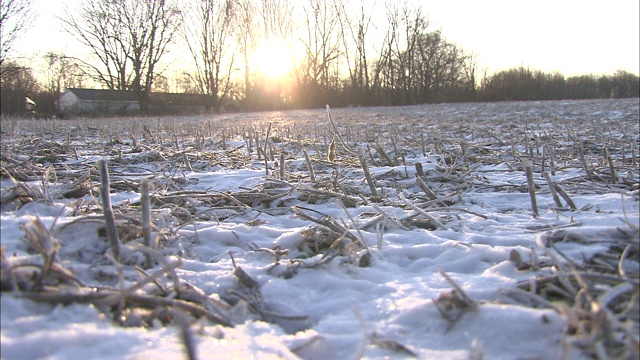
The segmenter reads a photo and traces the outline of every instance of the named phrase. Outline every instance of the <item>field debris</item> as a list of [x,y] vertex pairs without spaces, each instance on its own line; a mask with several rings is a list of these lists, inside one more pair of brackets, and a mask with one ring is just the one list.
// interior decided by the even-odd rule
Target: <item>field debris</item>
[[[18,120],[12,134],[2,134],[0,165],[3,229],[0,268],[3,303],[18,300],[58,306],[89,306],[118,328],[173,329],[182,353],[193,359],[216,353],[209,341],[219,344],[250,338],[280,345],[235,349],[240,356],[266,353],[283,357],[324,358],[404,356],[426,359],[440,354],[515,358],[536,350],[539,357],[637,358],[640,354],[640,247],[639,228],[640,176],[636,156],[640,143],[637,103],[627,99],[595,102],[551,102],[445,106],[308,111],[187,118],[54,120],[42,122]],[[536,349],[515,350],[525,339],[501,347],[491,342],[517,326],[532,327],[541,333]],[[487,335],[477,329],[500,318],[496,332]],[[358,307],[356,318],[349,308]]]

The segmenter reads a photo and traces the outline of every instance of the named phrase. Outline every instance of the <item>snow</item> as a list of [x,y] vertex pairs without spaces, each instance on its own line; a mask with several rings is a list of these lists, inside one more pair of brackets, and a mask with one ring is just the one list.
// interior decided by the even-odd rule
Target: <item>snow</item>
[[[516,249],[527,261],[534,250],[544,260],[545,255],[538,243],[560,227],[593,240],[589,243],[564,241],[555,244],[566,256],[577,261],[608,250],[607,241],[627,219],[632,224],[639,222],[638,191],[596,190],[571,194],[579,210],[557,210],[543,178],[537,172],[539,218],[533,217],[524,173],[509,156],[511,144],[492,149],[506,155],[492,163],[481,163],[468,177],[469,182],[477,181],[478,186],[458,188],[445,182],[435,187],[440,196],[455,193],[453,209],[468,209],[432,212],[448,229],[403,228],[396,221],[414,212],[401,206],[400,191],[413,202],[419,201],[413,162],[422,161],[426,175],[443,169],[440,154],[423,155],[417,142],[407,153],[407,166],[369,166],[387,201],[345,208],[360,226],[383,210],[390,217],[381,228],[374,226],[353,233],[362,238],[371,252],[370,266],[360,267],[351,257],[358,254],[341,255],[319,266],[300,267],[291,277],[281,276],[292,258],[311,265],[322,257],[299,248],[311,223],[293,213],[291,207],[298,204],[315,216],[330,216],[351,225],[351,220],[335,198],[312,203],[300,200],[300,188],[268,205],[257,204],[242,211],[215,209],[195,197],[189,200],[194,208],[214,215],[182,225],[174,233],[168,232],[160,250],[169,262],[182,259],[183,265],[175,271],[180,279],[208,295],[226,297],[237,284],[232,260],[258,282],[264,303],[270,312],[308,318],[301,320],[274,319],[268,323],[239,303],[228,312],[234,327],[223,327],[201,318],[191,325],[198,359],[345,359],[424,358],[468,359],[483,356],[488,359],[555,358],[568,352],[571,359],[583,358],[580,351],[563,344],[565,319],[555,310],[529,307],[504,294],[519,281],[532,279],[538,272],[517,270],[509,256]],[[24,299],[19,292],[1,293],[1,359],[180,359],[186,357],[179,327],[158,322],[149,328],[119,326],[99,309],[89,304],[51,305]],[[377,127],[396,122],[411,128],[440,129],[442,140],[459,125],[469,126],[469,132],[458,135],[473,144],[486,124],[503,119],[547,133],[575,119],[607,124],[638,116],[637,100],[438,105],[391,108],[332,109],[333,120],[342,126],[353,123]],[[24,245],[22,225],[38,217],[48,227],[54,225],[61,263],[88,285],[119,286],[107,242],[96,234],[101,221],[77,221],[85,215],[75,214],[73,200],[59,197],[50,202],[36,201],[17,208],[3,204],[1,219],[1,242],[10,263],[39,263],[42,259]],[[251,163],[177,171],[174,178],[185,178],[182,190],[212,194],[248,191],[272,181],[254,152]],[[328,129],[324,110],[223,115],[212,120],[221,124],[252,124],[260,128],[267,121]],[[433,301],[453,288],[440,272],[446,272],[478,305],[452,323],[443,318]],[[369,192],[361,168],[341,168],[345,184]],[[139,191],[111,191],[113,207],[140,203]],[[579,165],[560,168],[552,179],[559,183],[585,176]],[[167,209],[154,209],[154,222],[176,229]],[[140,264],[141,256],[124,244],[123,257],[124,267]],[[253,251],[249,248],[288,249],[288,253],[275,268],[273,255],[263,251]],[[288,166],[307,171],[301,152],[289,152]],[[101,158],[87,147],[80,150],[80,160],[89,163]],[[203,117],[165,120],[187,125],[203,121]],[[637,150],[638,128],[621,135],[612,129],[613,136],[634,136]],[[638,170],[625,175],[638,183]],[[329,168],[319,175],[330,179],[334,176]],[[15,184],[2,179],[3,192]],[[28,184],[42,188],[41,180]],[[237,137],[233,146],[245,145]],[[309,146],[310,157],[317,147]],[[417,136],[410,130],[403,136]],[[136,279],[127,278],[125,287]]]

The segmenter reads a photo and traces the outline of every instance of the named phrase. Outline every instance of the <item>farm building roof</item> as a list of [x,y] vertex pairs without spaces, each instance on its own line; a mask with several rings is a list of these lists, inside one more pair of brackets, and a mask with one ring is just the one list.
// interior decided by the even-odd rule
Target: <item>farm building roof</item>
[[138,101],[136,94],[132,91],[117,90],[91,89],[70,88],[66,89],[76,95],[79,99],[83,100],[92,101],[127,101],[134,102]]
[[[119,90],[91,89],[69,88],[67,90],[75,94],[80,100],[95,101],[124,101],[137,102],[138,98],[133,91]],[[184,106],[192,105],[197,106],[205,104],[210,101],[210,97],[206,95],[196,94],[166,93],[151,93],[149,96],[149,103],[165,106],[179,105]]]

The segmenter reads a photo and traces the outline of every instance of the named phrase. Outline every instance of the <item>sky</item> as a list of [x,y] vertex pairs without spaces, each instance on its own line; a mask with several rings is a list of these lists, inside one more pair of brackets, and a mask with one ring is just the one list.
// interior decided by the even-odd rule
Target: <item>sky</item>
[[[636,0],[595,1],[557,0],[518,1],[512,0],[459,0],[455,1],[435,0],[409,0],[421,4],[430,21],[431,30],[439,29],[448,40],[477,55],[479,62],[479,70],[490,74],[505,69],[522,66],[549,72],[557,71],[567,76],[586,74],[612,74],[618,70],[625,70],[636,74],[640,73],[640,2]],[[55,16],[65,15],[61,4],[73,5],[83,0],[34,0],[34,10],[39,16],[30,31],[23,36],[20,43],[23,56],[55,49],[68,52],[73,48],[69,41],[69,35],[63,32]],[[384,0],[371,0],[371,6],[377,13],[375,17],[384,19]]]
[[488,67],[490,72],[521,65],[545,71],[558,71],[568,76],[588,73],[601,74],[611,74],[620,68],[638,74],[640,66],[640,2],[636,0],[593,1],[557,0],[516,1],[512,0],[452,1],[421,1],[432,23],[441,29],[445,37],[466,49],[477,53],[484,67]]

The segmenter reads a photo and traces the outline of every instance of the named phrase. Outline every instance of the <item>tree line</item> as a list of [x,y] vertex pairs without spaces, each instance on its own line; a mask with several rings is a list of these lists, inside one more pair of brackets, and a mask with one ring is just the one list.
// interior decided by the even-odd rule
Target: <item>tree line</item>
[[[327,104],[338,106],[406,105],[449,102],[607,98],[639,97],[640,81],[637,75],[623,71],[610,75],[586,75],[570,77],[519,67],[479,76],[477,56],[446,39],[441,30],[433,29],[423,7],[407,1],[381,0],[375,3],[355,0],[219,0],[89,0],[81,2],[78,9],[65,9],[67,16],[58,19],[64,28],[85,50],[83,58],[54,52],[45,53],[37,79],[31,66],[6,58],[17,32],[23,29],[31,0],[2,0],[2,22],[1,79],[2,115],[20,111],[25,96],[31,97],[45,114],[56,114],[56,98],[66,87],[97,87],[136,92],[143,112],[151,91],[167,91],[206,94],[211,109],[219,109],[221,104],[232,103],[247,111],[321,107]],[[259,44],[271,38],[278,38],[303,49],[286,79],[272,79],[257,69],[250,59]],[[179,50],[190,66],[171,73],[166,59]],[[374,18],[376,7],[385,9],[384,18]],[[8,25],[17,23],[21,26],[12,28]]]

